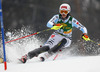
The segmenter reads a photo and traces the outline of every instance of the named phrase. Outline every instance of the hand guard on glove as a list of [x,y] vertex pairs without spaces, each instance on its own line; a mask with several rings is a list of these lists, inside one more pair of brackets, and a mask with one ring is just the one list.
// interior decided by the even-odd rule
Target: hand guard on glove
[[82,35],[82,39],[84,39],[86,41],[90,41],[90,37],[89,39],[88,35],[84,34]]
[[58,24],[54,24],[54,25],[51,29],[57,30],[61,28],[62,27],[64,26],[59,23]]

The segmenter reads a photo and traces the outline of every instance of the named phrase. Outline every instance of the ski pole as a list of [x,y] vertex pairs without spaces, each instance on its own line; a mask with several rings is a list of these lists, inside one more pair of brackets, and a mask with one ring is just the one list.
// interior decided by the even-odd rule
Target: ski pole
[[100,44],[99,44],[96,42],[92,40],[89,40],[92,42],[98,45],[100,45]]
[[53,61],[57,59],[55,58],[57,58],[59,54],[56,54],[56,55],[53,60]]
[[98,45],[100,45],[100,44],[99,44],[96,42],[92,40],[88,37],[87,38],[83,36],[81,37],[86,41],[90,41]]
[[47,31],[52,30],[54,29],[45,29],[47,30],[40,31],[29,35],[25,36],[12,40],[5,42],[5,44],[8,43],[21,39],[31,36],[41,33]]
[[63,25],[59,26],[53,26],[52,28],[41,31],[35,33],[25,36],[23,36],[23,37],[12,40],[5,42],[5,44],[11,42],[21,39],[31,36],[38,34],[42,32],[48,31],[51,30],[56,30],[60,29]]

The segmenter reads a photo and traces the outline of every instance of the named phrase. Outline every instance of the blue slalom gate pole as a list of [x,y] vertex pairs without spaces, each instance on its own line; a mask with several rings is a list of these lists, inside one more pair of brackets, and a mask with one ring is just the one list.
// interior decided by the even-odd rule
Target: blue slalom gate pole
[[5,71],[7,68],[6,57],[5,46],[5,42],[4,38],[5,40],[4,36],[4,32],[3,21],[2,8],[2,4],[1,0],[0,1],[0,16],[1,26],[2,38],[3,48],[4,60],[4,67]]

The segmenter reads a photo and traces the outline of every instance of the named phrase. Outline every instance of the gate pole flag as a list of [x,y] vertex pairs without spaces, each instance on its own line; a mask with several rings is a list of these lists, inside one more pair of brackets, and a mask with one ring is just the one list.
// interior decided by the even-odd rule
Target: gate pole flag
[[1,0],[0,1],[0,18],[1,26],[2,38],[3,48],[4,60],[4,67],[5,71],[7,68],[6,57],[5,46],[4,33],[3,21],[2,8],[2,4]]

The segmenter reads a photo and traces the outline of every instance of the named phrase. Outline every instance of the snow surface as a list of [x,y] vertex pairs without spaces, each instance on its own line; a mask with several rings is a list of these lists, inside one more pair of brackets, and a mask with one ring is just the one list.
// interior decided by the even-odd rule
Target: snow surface
[[60,60],[51,61],[41,62],[32,62],[24,64],[9,63],[8,64],[7,63],[8,67],[6,71],[2,70],[4,69],[4,65],[2,64],[0,64],[0,72],[100,72],[100,56],[89,56],[87,57],[71,57],[66,59]]

